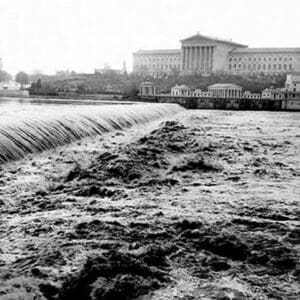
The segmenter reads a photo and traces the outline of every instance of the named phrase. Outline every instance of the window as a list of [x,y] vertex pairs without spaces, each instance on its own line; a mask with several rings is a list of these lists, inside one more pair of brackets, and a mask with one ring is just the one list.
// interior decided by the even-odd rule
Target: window
[[284,61],[287,61],[287,57],[286,58],[285,56]]
[[290,70],[292,70],[292,64],[290,64],[289,67]]
[[271,64],[268,64],[268,70],[271,70]]
[[276,70],[277,65],[275,63],[273,66],[274,71],[275,70]]
[[279,61],[282,61],[282,57],[279,57]]
[[287,65],[285,63],[284,65],[284,70],[288,69],[287,68]]
[[239,57],[239,61],[241,61],[241,57]]
[[251,65],[249,63],[248,65],[248,70],[252,69],[251,68]]
[[271,57],[269,57],[269,61],[271,61]]
[[264,63],[263,65],[263,70],[267,69],[266,68],[266,65]]
[[290,61],[294,60],[292,59],[294,58],[290,57]]
[[254,56],[254,61],[256,61],[256,58]]
[[238,59],[234,58],[234,62],[235,61]]
[[239,70],[241,68],[241,64],[239,64],[238,66]]
[[272,59],[275,61],[277,61],[277,58],[275,57]]
[[259,63],[258,68],[259,71],[261,69],[261,65]]
[[263,60],[266,61],[267,60],[265,56]]
[[231,64],[229,64],[229,70],[231,70]]
[[279,64],[278,67],[279,70],[281,70],[281,64]]
[[236,64],[234,64],[234,68],[236,68]]
[[250,56],[248,60],[251,61],[252,59]]
[[232,60],[231,56],[229,59],[230,63]]
[[259,56],[258,61],[261,61],[261,57],[260,58]]

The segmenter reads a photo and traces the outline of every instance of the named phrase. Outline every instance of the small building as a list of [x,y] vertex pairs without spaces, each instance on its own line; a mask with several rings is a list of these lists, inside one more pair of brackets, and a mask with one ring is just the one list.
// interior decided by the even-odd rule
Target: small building
[[197,89],[193,91],[192,94],[193,97],[210,97],[210,92],[206,91],[208,92],[202,91],[201,89]]
[[142,82],[140,85],[139,90],[139,94],[142,96],[155,96],[157,93],[157,89],[155,84],[151,82],[147,81],[148,82]]
[[243,98],[248,99],[259,99],[261,98],[261,94],[259,93],[252,93],[249,91],[245,91],[243,94]]
[[272,88],[268,88],[262,91],[262,99],[269,99],[273,100],[282,99],[284,98],[284,94],[282,90],[273,88],[271,87]]
[[4,81],[0,82],[0,90],[20,90],[22,86],[21,84],[11,80],[7,81]]
[[238,85],[231,83],[216,83],[218,84],[214,84],[208,87],[208,91],[209,91],[211,96],[213,97],[226,98],[241,98],[242,96],[242,87]]
[[287,76],[285,84],[285,89],[286,91],[295,92],[300,92],[300,73],[295,73],[293,74],[287,74]]
[[171,96],[191,96],[191,89],[188,87],[184,85],[177,85],[171,88]]

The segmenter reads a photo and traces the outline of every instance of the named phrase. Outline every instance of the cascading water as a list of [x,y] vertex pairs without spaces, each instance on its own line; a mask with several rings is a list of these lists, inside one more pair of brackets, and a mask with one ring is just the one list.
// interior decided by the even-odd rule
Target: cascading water
[[175,104],[139,104],[135,105],[120,105],[98,106],[79,106],[75,107],[57,106],[47,110],[39,109],[32,110],[28,109],[22,110],[15,114],[11,113],[5,114],[0,112],[0,163],[4,163],[10,160],[16,160],[25,156],[26,154],[39,152],[60,146],[77,140],[86,137],[126,128],[133,126],[137,124],[141,124],[164,117],[169,117],[185,109]]

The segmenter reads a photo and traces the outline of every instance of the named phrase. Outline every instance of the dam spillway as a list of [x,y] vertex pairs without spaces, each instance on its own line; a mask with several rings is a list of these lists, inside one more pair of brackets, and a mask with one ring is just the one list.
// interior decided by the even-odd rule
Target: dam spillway
[[134,126],[143,124],[166,117],[170,117],[184,110],[185,109],[175,104],[139,104],[135,105],[97,105],[81,106],[67,105],[47,106],[46,108],[42,105],[18,107],[12,106],[8,109],[4,110],[0,106],[0,164],[13,160],[17,160],[22,158],[29,154],[37,153],[70,143],[83,138],[99,135],[116,130],[120,130]]

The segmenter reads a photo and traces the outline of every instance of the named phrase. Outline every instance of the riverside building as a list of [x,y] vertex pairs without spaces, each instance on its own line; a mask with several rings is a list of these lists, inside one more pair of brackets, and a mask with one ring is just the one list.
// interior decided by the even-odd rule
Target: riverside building
[[149,75],[156,77],[173,74],[199,74],[208,75],[214,73],[239,74],[252,75],[272,75],[295,72],[300,72],[300,48],[250,48],[246,45],[230,41],[208,37],[198,33],[181,41],[181,49],[161,50],[139,50],[133,54],[133,72],[142,75]]

